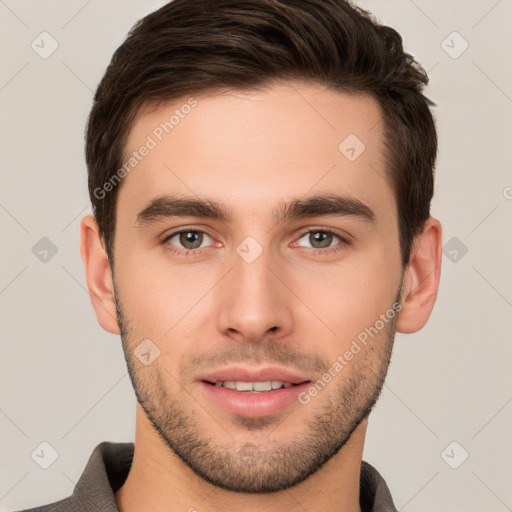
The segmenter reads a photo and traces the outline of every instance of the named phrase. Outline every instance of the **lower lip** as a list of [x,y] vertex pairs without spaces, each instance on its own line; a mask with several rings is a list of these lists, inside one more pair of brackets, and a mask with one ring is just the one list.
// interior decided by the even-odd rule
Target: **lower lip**
[[201,381],[201,384],[208,398],[212,398],[224,409],[230,413],[241,416],[257,418],[274,415],[291,404],[298,401],[298,395],[308,387],[308,382],[266,392],[258,392],[238,391],[226,388],[222,386],[217,386]]

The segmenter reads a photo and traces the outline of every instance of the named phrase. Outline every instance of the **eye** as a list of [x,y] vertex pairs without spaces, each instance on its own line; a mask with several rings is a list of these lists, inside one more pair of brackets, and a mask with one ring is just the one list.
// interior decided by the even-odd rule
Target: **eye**
[[[311,248],[319,250],[315,252],[331,252],[342,249],[351,243],[348,240],[334,232],[333,231],[317,229],[312,229],[302,234],[302,235],[298,240],[305,238]],[[335,243],[337,238],[342,243],[331,245],[334,240]]]
[[[162,243],[173,246],[172,250],[176,250],[178,252],[189,252],[204,248],[209,245],[203,246],[204,241],[212,240],[210,236],[204,231],[195,229],[187,229],[176,231],[168,235],[163,239]],[[173,238],[176,241],[173,243]]]
[[[175,231],[167,235],[163,238],[161,243],[170,251],[180,254],[193,256],[202,252],[202,250],[212,245],[213,238],[204,231],[199,229],[188,228]],[[351,244],[348,240],[342,236],[330,230],[318,229],[310,229],[302,234],[298,241],[304,239],[310,244],[305,246],[311,248],[313,254],[323,254],[335,252],[344,248]],[[302,246],[296,242],[292,245]]]

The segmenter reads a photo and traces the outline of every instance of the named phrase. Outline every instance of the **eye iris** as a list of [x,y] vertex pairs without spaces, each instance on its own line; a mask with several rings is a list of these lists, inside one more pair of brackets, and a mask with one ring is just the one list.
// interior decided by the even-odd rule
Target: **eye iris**
[[[188,249],[194,249],[200,247],[202,242],[202,233],[190,231],[188,232],[182,232],[180,235],[180,243]],[[192,247],[189,246],[188,243],[192,243]]]
[[312,245],[315,246],[314,243],[319,242],[320,242],[320,248],[329,247],[332,240],[332,234],[324,232],[319,231],[317,232],[312,232],[310,235],[310,241],[312,241]]

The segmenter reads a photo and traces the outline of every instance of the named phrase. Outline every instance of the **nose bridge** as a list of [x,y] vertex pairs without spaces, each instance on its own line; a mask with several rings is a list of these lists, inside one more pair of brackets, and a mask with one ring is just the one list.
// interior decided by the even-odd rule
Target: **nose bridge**
[[219,328],[225,334],[232,335],[236,331],[246,339],[256,341],[260,340],[271,328],[275,335],[282,334],[291,328],[290,295],[286,288],[277,276],[280,266],[277,255],[272,253],[271,249],[260,244],[252,237],[247,237],[237,246],[232,259],[232,267],[220,291],[219,301]]

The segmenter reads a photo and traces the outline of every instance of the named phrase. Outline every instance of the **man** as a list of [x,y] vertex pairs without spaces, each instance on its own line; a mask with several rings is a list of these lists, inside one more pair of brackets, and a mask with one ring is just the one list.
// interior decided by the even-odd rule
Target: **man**
[[395,332],[414,333],[427,323],[438,291],[442,245],[440,223],[429,215],[438,140],[429,101],[421,92],[429,79],[419,64],[403,51],[401,38],[393,29],[381,25],[366,12],[342,0],[175,0],[140,21],[115,53],[96,94],[87,129],[86,152],[93,214],[81,222],[81,252],[92,302],[102,328],[120,336],[137,401],[135,444],[103,442],[96,447],[72,497],[36,510],[167,511],[396,511],[384,478],[362,456],[368,418],[382,388],[390,360]]

